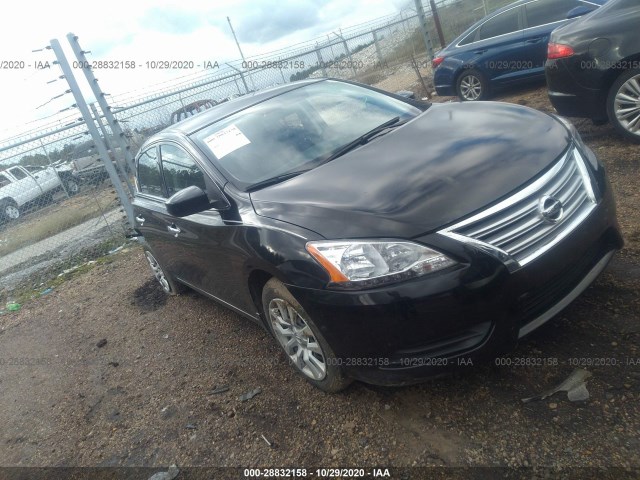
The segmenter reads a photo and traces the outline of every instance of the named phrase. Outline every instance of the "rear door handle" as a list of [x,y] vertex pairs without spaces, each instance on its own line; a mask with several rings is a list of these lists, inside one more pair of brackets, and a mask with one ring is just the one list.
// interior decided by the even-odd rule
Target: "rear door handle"
[[141,216],[137,216],[136,215],[135,220],[142,225],[147,220],[143,217]]
[[176,238],[181,233],[181,229],[174,224],[167,226],[167,230],[172,233]]
[[535,44],[540,43],[543,41],[543,37],[535,37],[537,38],[533,38],[528,40],[527,39],[525,43],[530,44]]

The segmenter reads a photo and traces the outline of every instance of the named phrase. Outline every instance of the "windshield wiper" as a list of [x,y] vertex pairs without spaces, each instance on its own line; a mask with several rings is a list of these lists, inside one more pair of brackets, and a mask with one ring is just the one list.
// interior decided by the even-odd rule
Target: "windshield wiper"
[[273,177],[260,181],[248,187],[246,191],[251,192],[271,185],[276,184],[299,175],[306,172],[311,169],[304,169],[301,170],[289,172]]
[[400,117],[396,116],[388,121],[376,127],[370,131],[334,151],[322,160],[320,164],[328,162],[342,155],[359,146],[366,144],[373,138],[391,127],[396,127],[406,123],[406,121],[400,122]]

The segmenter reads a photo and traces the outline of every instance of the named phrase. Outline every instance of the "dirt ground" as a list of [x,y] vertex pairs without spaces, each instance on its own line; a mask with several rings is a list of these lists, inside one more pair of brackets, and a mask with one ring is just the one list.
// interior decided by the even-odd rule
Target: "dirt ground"
[[[578,119],[576,125],[607,167],[616,194],[620,220],[627,244],[593,286],[549,324],[524,340],[501,367],[494,363],[465,367],[456,375],[407,388],[380,388],[357,383],[341,394],[327,395],[313,388],[294,372],[265,330],[195,293],[168,298],[155,283],[137,245],[25,305],[21,311],[0,316],[0,466],[144,466],[324,467],[419,466],[472,467],[477,466],[574,468],[575,478],[637,478],[640,467],[640,147],[623,142],[609,126],[597,127]],[[520,401],[562,382],[579,365],[594,375],[586,381],[590,399],[571,403],[564,392],[530,404]],[[551,111],[543,87],[510,92],[501,99]],[[555,366],[514,366],[524,358],[558,359]],[[262,392],[246,402],[238,400],[240,396],[257,388]],[[410,470],[405,478],[427,478]],[[606,473],[589,469],[619,467]],[[228,387],[228,391],[213,393],[219,387]]]

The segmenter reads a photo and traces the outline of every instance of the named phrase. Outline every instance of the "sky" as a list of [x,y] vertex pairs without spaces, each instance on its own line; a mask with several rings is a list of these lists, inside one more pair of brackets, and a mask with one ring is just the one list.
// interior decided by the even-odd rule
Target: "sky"
[[[113,95],[136,91],[143,93],[146,88],[182,75],[194,73],[202,69],[176,71],[156,70],[145,67],[147,61],[170,60],[193,61],[197,65],[206,61],[223,63],[240,57],[226,20],[230,17],[245,56],[251,56],[286,47],[383,16],[397,13],[406,0],[247,0],[230,1],[210,0],[153,1],[149,0],[113,0],[101,2],[67,1],[38,2],[31,0],[19,0],[3,13],[0,34],[0,107],[3,113],[0,119],[0,142],[18,131],[29,129],[30,122],[53,114],[75,103],[70,93],[51,101],[69,88],[63,79],[48,83],[62,75],[51,50],[32,52],[48,45],[51,39],[57,38],[66,50],[70,61],[74,60],[65,35],[70,32],[78,36],[82,49],[91,51],[87,60],[136,61],[135,70],[94,70],[103,90]],[[75,70],[76,78],[82,86],[88,101],[94,101],[80,70]]]

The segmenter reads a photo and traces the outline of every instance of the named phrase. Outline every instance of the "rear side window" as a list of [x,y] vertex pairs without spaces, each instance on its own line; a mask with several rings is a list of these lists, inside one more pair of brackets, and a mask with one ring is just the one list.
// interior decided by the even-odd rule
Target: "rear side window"
[[519,23],[519,14],[520,8],[516,7],[504,12],[489,20],[480,27],[478,40],[483,40],[510,33],[520,30]]
[[529,28],[561,21],[566,20],[569,12],[573,9],[579,6],[590,6],[578,0],[539,0],[525,5],[527,20],[527,24]]
[[140,193],[161,197],[164,197],[164,190],[162,181],[162,177],[155,147],[151,147],[140,155],[138,161],[138,168],[137,177],[138,189]]
[[190,186],[196,186],[206,191],[205,178],[203,173],[196,164],[189,154],[177,146],[169,144],[165,144],[160,147],[162,166],[168,197],[183,189]]
[[0,188],[1,188],[10,184],[11,183],[9,179],[4,175],[0,174]]
[[457,44],[461,46],[469,44],[477,40],[478,30],[480,29],[476,29],[468,35]]

